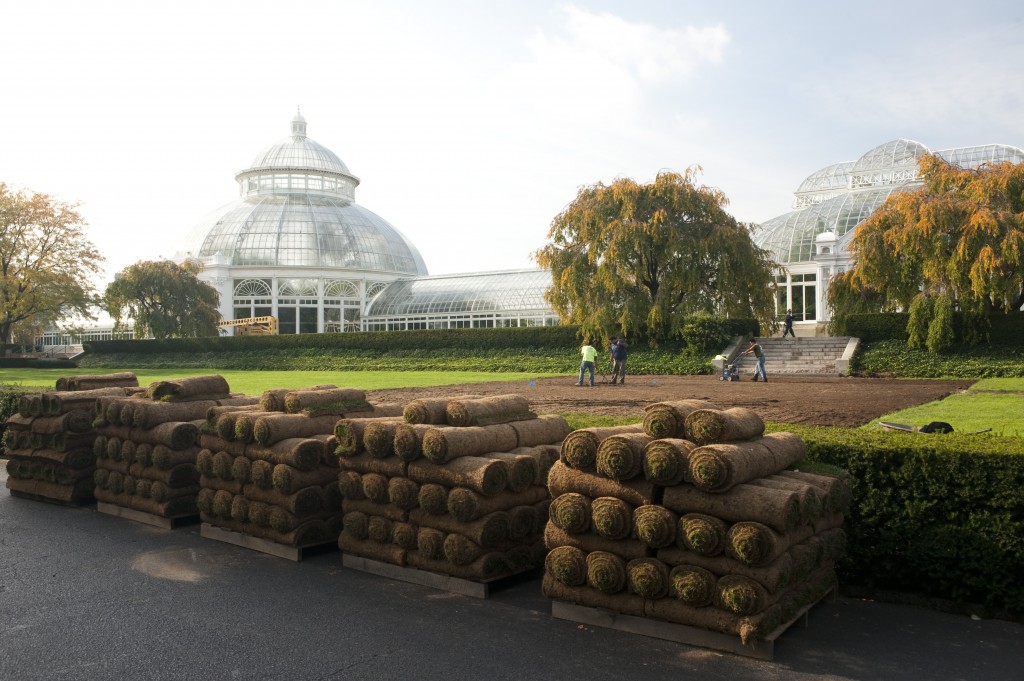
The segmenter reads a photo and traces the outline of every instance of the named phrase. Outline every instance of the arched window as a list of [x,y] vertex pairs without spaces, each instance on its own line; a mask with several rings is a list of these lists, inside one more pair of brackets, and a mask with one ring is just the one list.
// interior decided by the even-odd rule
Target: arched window
[[253,279],[246,279],[236,283],[234,290],[234,297],[262,297],[271,295],[271,287],[269,282],[265,280]]

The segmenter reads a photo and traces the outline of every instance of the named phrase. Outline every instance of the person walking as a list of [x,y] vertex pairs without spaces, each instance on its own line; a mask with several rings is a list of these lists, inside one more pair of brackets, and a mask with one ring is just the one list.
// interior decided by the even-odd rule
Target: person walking
[[757,343],[757,338],[751,338],[749,342],[750,344],[748,348],[740,354],[743,355],[753,354],[756,358],[756,362],[753,379],[755,382],[759,380],[759,375],[764,382],[768,382],[765,370],[765,357],[762,346]]
[[617,380],[620,385],[625,383],[626,362],[628,354],[628,341],[624,338],[617,339],[613,338],[610,349],[612,364],[612,377],[611,384],[616,386]]
[[576,385],[580,386],[584,385],[584,374],[589,371],[589,385],[593,388],[595,377],[595,363],[597,351],[591,344],[587,343],[581,347],[582,362],[580,368],[578,381]]
[[791,309],[787,309],[787,312],[785,316],[784,326],[784,330],[782,338],[786,338],[787,334],[791,335],[795,340],[795,333],[793,329],[793,323],[794,317]]

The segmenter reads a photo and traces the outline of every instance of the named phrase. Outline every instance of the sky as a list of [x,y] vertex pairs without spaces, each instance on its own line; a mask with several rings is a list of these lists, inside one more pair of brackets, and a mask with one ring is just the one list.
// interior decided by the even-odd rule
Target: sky
[[307,121],[309,137],[335,152],[360,180],[355,202],[388,220],[417,246],[432,275],[536,267],[532,254],[546,244],[551,221],[572,202],[580,188],[626,177],[649,183],[661,171],[701,166],[700,183],[723,190],[738,221],[760,223],[788,211],[799,182],[819,168],[857,157],[901,136],[938,149],[993,143],[1024,146],[1024,4],[1007,2],[920,1],[839,3],[660,0],[607,1],[363,0],[214,0],[144,3],[131,0],[0,0],[0,183],[78,204],[90,239],[106,257],[103,285],[136,261],[175,257],[200,219],[240,195],[235,177],[263,149],[288,136],[297,109]]

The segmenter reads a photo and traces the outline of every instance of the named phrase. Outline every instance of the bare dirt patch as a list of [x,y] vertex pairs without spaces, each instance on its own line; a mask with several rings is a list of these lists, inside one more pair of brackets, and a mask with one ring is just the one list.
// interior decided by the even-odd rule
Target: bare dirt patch
[[727,407],[745,407],[755,410],[765,421],[822,426],[859,426],[887,413],[933,401],[967,389],[973,380],[903,380],[874,378],[773,376],[768,383],[750,381],[747,375],[737,382],[722,381],[716,376],[629,376],[625,385],[598,384],[593,387],[576,387],[574,377],[541,378],[532,381],[478,383],[429,388],[379,390],[367,393],[370,401],[404,403],[416,398],[454,396],[468,394],[491,395],[514,393],[528,397],[534,410],[540,413],[583,413],[596,415],[641,416],[645,406],[657,402],[695,398],[702,399]]

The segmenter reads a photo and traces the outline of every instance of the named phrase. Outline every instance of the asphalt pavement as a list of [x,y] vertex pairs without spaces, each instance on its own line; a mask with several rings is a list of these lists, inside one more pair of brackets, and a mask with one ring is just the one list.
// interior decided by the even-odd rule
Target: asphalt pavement
[[806,627],[792,627],[775,644],[775,660],[768,662],[553,618],[536,575],[503,584],[484,601],[343,568],[339,551],[319,552],[297,563],[201,537],[198,524],[167,531],[97,512],[94,506],[71,508],[11,497],[5,488],[0,493],[0,680],[184,679],[311,679],[452,681],[577,679],[712,680],[953,680],[1018,681],[1024,677],[1024,625],[998,620],[980,620],[913,607],[843,598],[819,604],[810,611]]

